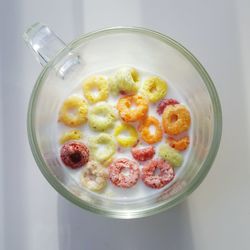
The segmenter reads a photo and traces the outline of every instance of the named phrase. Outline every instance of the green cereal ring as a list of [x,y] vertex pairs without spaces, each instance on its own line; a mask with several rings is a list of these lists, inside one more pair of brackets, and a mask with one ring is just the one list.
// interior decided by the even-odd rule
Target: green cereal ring
[[171,164],[176,167],[178,167],[182,164],[183,160],[183,156],[176,150],[171,147],[167,144],[163,144],[161,145],[160,145],[158,154],[159,154],[160,157],[167,161]]
[[68,141],[73,140],[78,140],[82,138],[82,132],[79,130],[72,130],[67,132],[66,132],[63,134],[61,136],[59,140],[60,144],[63,144]]
[[73,127],[79,126],[84,124],[87,120],[88,105],[87,104],[84,99],[78,96],[73,95],[67,98],[62,105],[59,112],[59,116],[58,121],[63,123],[68,126]]
[[100,131],[104,131],[112,127],[117,117],[116,118],[115,110],[110,104],[102,102],[99,103],[94,105],[89,111],[88,117],[89,125],[93,130]]
[[146,96],[149,100],[150,101],[154,103],[162,99],[166,95],[168,88],[167,82],[160,78],[156,76],[151,76],[153,77],[150,77],[143,83],[142,88],[142,94]]
[[110,89],[112,93],[117,94],[120,92],[124,94],[134,94],[136,93],[138,89],[139,75],[137,71],[133,68],[126,67],[118,70],[114,75],[109,78],[109,83]]
[[[89,146],[91,155],[96,161],[103,162],[107,160],[115,154],[116,148],[115,142],[112,136],[108,134],[104,133],[100,133],[99,135],[91,137],[89,140]],[[106,147],[101,147],[102,145]]]
[[[114,131],[114,136],[116,137],[117,141],[121,146],[126,147],[130,147],[135,145],[138,139],[138,135],[136,130],[132,125],[126,124],[121,124],[117,126]],[[124,132],[126,132],[130,135],[126,136],[120,134]]]
[[[109,91],[108,87],[108,83],[106,79],[102,76],[92,76],[88,78],[83,82],[83,92],[86,99],[91,103],[95,103],[101,101],[105,101],[108,97]],[[94,95],[92,91],[95,89],[97,89],[98,92],[97,95]]]

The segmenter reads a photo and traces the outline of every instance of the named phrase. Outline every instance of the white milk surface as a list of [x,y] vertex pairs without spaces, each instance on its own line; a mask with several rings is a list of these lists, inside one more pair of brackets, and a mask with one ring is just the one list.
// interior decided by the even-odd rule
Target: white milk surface
[[[129,200],[145,198],[163,190],[154,189],[147,187],[140,178],[136,185],[130,188],[126,189],[114,186],[109,179],[107,186],[99,195],[115,199]],[[172,98],[177,100],[182,104],[186,105],[181,95],[176,91],[174,87],[174,83],[170,83],[168,80],[153,72],[148,72],[139,69],[135,67],[138,71],[140,78],[140,84],[142,84],[148,77],[153,76],[158,76],[167,81],[168,85],[168,90],[165,98]],[[88,141],[91,136],[97,135],[101,132],[96,132],[89,128],[88,123],[76,128],[82,131],[83,137],[80,141],[87,145],[88,145]],[[81,185],[80,181],[80,177],[82,168],[74,170],[64,166],[62,162],[62,167],[65,175],[69,176],[75,180],[75,182]],[[61,136],[64,132],[72,130],[73,128],[68,127],[58,122],[56,129],[56,137],[59,159],[60,157],[60,150],[61,146],[58,141]],[[128,158],[134,160],[130,152],[131,148],[130,147],[126,148],[120,147],[117,143],[117,150],[119,147],[119,151],[113,157],[113,159],[122,158]],[[184,169],[187,159],[189,155],[191,144],[185,152],[182,152],[184,159],[183,163],[181,167],[175,168],[175,178],[177,178],[180,172]],[[84,77],[75,89],[68,93],[68,96],[72,95],[76,95],[81,97],[85,99],[82,90],[82,83],[85,79]],[[154,104],[149,104],[149,110],[148,115],[154,116],[156,118],[161,122],[161,117],[156,111],[157,105],[158,103]],[[102,75],[108,78],[110,76],[116,72],[120,68],[110,69],[103,71],[95,72],[95,75]],[[165,143],[168,135],[164,134],[161,142],[154,144],[155,150],[155,154],[153,159],[158,158],[158,150],[160,143]],[[116,104],[121,95],[115,97],[110,95],[107,101],[113,106],[116,107]],[[192,125],[187,133],[190,135],[191,143],[192,145]],[[112,128],[104,132],[112,135],[114,128]],[[139,146],[147,145],[147,143],[143,142],[140,138]],[[143,165],[148,162],[140,162],[139,165],[141,170]],[[119,117],[116,123],[117,124],[122,122]],[[162,189],[167,189],[170,183]],[[133,124],[137,127],[138,122]],[[86,75],[86,78],[90,76],[91,75]],[[135,66],[130,65],[129,66],[133,67]],[[140,95],[140,89],[138,93]]]

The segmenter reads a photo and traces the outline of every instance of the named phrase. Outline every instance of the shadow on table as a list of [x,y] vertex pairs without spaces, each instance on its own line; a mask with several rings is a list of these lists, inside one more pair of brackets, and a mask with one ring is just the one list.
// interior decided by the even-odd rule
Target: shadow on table
[[189,214],[187,202],[185,202],[163,213],[146,218],[128,220],[112,219],[93,214],[82,209],[72,204],[59,195],[58,197],[58,239],[59,250],[66,250],[70,249],[79,250],[90,250],[94,249],[111,250],[138,250],[136,249],[150,250],[154,249],[161,250],[171,249],[172,250],[178,250],[182,249],[189,250],[194,249],[193,245],[192,234],[189,218]]

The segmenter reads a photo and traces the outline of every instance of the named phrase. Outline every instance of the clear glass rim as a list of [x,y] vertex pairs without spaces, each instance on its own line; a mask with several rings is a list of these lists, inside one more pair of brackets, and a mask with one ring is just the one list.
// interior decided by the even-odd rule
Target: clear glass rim
[[[149,216],[166,210],[178,204],[196,189],[203,180],[209,171],[212,165],[218,150],[220,142],[222,130],[222,114],[221,107],[217,92],[213,83],[210,77],[204,68],[194,55],[179,43],[173,39],[160,33],[149,29],[138,27],[118,27],[115,27],[103,29],[83,35],[69,43],[63,50],[59,52],[55,58],[48,63],[40,74],[33,89],[29,103],[27,121],[28,137],[32,152],[36,162],[40,170],[49,183],[63,196],[70,201],[80,207],[98,214],[104,215],[109,217],[129,219]],[[130,32],[141,33],[159,40],[171,46],[180,52],[184,56],[185,56],[197,71],[203,80],[212,101],[214,117],[214,131],[211,145],[207,157],[203,163],[198,173],[183,192],[175,196],[175,198],[170,201],[163,202],[158,205],[153,205],[149,207],[132,211],[117,210],[107,209],[103,209],[92,204],[87,203],[71,193],[66,187],[55,178],[51,173],[43,159],[42,155],[39,149],[32,117],[34,110],[37,95],[42,84],[43,79],[47,74],[49,69],[68,52],[69,48],[75,47],[79,44],[90,39],[98,37],[104,34],[113,33],[117,32]]]

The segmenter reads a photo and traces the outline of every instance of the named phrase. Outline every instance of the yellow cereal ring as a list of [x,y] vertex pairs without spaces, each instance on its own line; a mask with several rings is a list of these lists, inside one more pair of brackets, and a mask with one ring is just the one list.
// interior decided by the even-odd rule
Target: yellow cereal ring
[[139,79],[139,75],[136,69],[134,68],[125,67],[120,69],[114,74],[114,75],[109,78],[109,83],[110,89],[113,94],[118,94],[119,92],[123,94],[134,94],[137,92],[138,88]]
[[88,108],[87,104],[81,97],[77,96],[69,96],[64,102],[61,108],[60,108],[58,121],[63,123],[68,126],[73,127],[79,126],[84,124],[87,120],[87,116]]
[[177,105],[168,105],[165,109],[162,116],[162,121],[164,132],[170,135],[176,135],[185,131],[189,129],[191,122],[191,118],[190,114],[188,110],[184,105],[180,104],[175,104]]
[[82,136],[82,132],[79,130],[72,130],[67,132],[66,132],[63,134],[62,135],[59,140],[60,144],[63,144],[68,141],[73,140],[79,140]]
[[89,111],[88,117],[89,125],[93,130],[100,131],[104,131],[112,127],[117,117],[116,116],[114,108],[109,104],[104,102],[100,102],[100,103],[95,104]]
[[162,99],[166,95],[168,88],[167,82],[160,78],[156,76],[152,76],[145,81],[142,86],[142,94],[148,98],[150,102],[152,102],[154,103]]
[[[83,92],[86,99],[91,103],[95,103],[101,101],[105,101],[108,97],[109,91],[108,87],[108,83],[106,79],[102,76],[96,75],[98,76],[92,76],[86,79],[83,83]],[[93,94],[93,92],[91,91],[95,90],[96,88],[98,92],[97,95]]]
[[[148,117],[142,121],[138,128],[138,129],[143,140],[149,144],[153,144],[162,140],[163,133],[160,122],[154,117],[152,116],[150,116]],[[150,130],[150,126],[153,126],[155,129],[156,130],[152,133]]]
[[108,173],[107,169],[106,169],[100,165],[100,163],[93,161],[91,161],[87,163],[87,164],[82,170],[80,180],[82,185],[92,191],[98,192],[99,191],[103,190],[106,186],[107,185]]
[[[89,140],[89,147],[92,158],[100,162],[104,162],[106,161],[114,155],[116,150],[116,146],[113,138],[111,135],[104,133],[100,133],[99,135],[91,137]],[[101,147],[102,145],[106,147],[102,148]]]
[[[126,96],[119,99],[117,104],[117,108],[119,112],[121,118],[126,122],[134,122],[142,119],[147,115],[148,109],[148,102],[144,97],[137,95],[133,95],[131,96]],[[136,108],[132,109],[132,107],[134,104]]]
[[[117,141],[119,144],[120,145],[124,147],[130,147],[135,145],[138,139],[138,135],[136,130],[132,125],[126,124],[121,124],[117,126],[114,131],[114,136],[115,136]],[[124,136],[120,134],[124,132],[129,134],[129,136]]]

